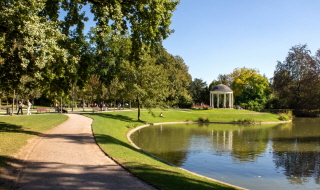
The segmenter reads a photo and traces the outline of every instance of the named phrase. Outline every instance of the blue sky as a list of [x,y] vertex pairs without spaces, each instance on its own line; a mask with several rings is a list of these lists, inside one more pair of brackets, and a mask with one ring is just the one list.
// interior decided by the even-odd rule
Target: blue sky
[[270,79],[273,75],[277,61],[284,61],[290,48],[295,45],[303,44],[307,44],[313,55],[320,47],[320,0],[211,0],[182,0],[173,14],[171,29],[176,30],[163,44],[169,53],[181,56],[189,67],[189,72],[193,78],[200,78],[207,82],[208,85],[221,74],[229,74],[236,68],[246,67],[259,70],[261,75],[265,74]]
[[[273,77],[273,73],[276,67],[277,61],[284,61],[291,47],[300,44],[307,44],[313,55],[320,47],[320,0],[182,0],[173,14],[171,28],[176,31],[167,39],[162,43],[169,53],[181,56],[189,68],[189,72],[193,78],[200,78],[209,85],[213,79],[217,79],[219,74],[229,74],[236,68],[246,67],[259,70],[261,75],[265,74],[269,78]],[[89,7],[84,8],[90,17],[85,30],[88,31],[89,27],[94,26],[93,18],[90,15]]]

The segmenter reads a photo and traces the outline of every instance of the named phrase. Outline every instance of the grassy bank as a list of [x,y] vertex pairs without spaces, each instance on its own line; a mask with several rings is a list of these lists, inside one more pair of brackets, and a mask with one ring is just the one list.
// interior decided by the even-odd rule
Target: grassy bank
[[42,133],[43,132],[50,129],[54,126],[56,126],[61,123],[67,120],[68,118],[67,116],[58,114],[54,114],[50,115],[49,114],[45,115],[41,115],[9,116],[0,116],[0,137],[1,141],[0,146],[0,168],[6,165],[6,163],[10,158],[11,155],[17,152],[22,147],[27,144],[27,140]]
[[158,116],[162,112],[165,117],[152,117],[147,111],[141,111],[143,121],[137,121],[137,111],[127,112],[113,112],[94,114],[85,114],[85,115],[94,119],[93,126],[94,135],[99,145],[106,153],[124,166],[133,173],[148,182],[161,189],[236,189],[233,187],[227,186],[204,178],[193,175],[184,171],[161,162],[146,154],[132,147],[125,136],[127,132],[137,126],[147,123],[151,123],[181,121],[197,121],[199,117],[204,117],[211,121],[226,122],[231,122],[237,119],[242,118],[251,119],[262,122],[279,121],[278,116],[266,113],[264,114],[242,110],[206,110],[202,111],[186,110],[182,113],[181,110],[173,110],[163,111],[157,110],[153,112]]

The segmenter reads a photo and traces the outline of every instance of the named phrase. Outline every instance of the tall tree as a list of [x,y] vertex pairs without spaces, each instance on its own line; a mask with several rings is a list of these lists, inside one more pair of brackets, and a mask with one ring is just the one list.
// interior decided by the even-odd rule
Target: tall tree
[[150,109],[156,107],[167,107],[166,100],[169,94],[169,88],[168,83],[164,69],[163,65],[155,65],[155,58],[153,58],[149,55],[141,55],[140,58],[139,63],[135,62],[125,62],[124,66],[121,73],[121,79],[125,81],[125,89],[129,89],[130,96],[129,97],[133,98],[137,101],[138,109],[138,120],[141,120],[141,116],[140,111],[142,105],[145,107]]
[[[84,24],[87,19],[83,10],[83,6],[90,4],[91,11],[94,15],[94,19],[96,22],[97,34],[103,37],[107,35],[111,36],[111,40],[118,41],[119,36],[128,33],[130,36],[132,50],[130,58],[137,62],[142,52],[149,52],[150,47],[166,38],[172,32],[169,28],[171,23],[170,19],[175,8],[179,1],[169,0],[144,0],[140,1],[124,0],[103,1],[97,0],[32,0],[26,1],[2,0],[0,9],[0,85],[5,86],[9,89],[16,88],[21,82],[20,80],[23,75],[28,75],[33,78],[37,79],[37,85],[42,86],[47,85],[46,92],[52,96],[65,96],[70,88],[83,77],[77,77],[83,66],[88,67],[90,56],[82,56],[81,54],[85,52],[85,42],[83,34]],[[63,10],[66,16],[63,21],[59,19],[60,10]],[[80,81],[83,85],[90,73],[85,71],[83,74],[84,80]]]
[[[155,48],[153,54],[156,58],[156,62],[155,64],[159,65],[163,65],[164,68],[163,75],[166,75],[168,88],[170,92],[168,97],[166,101],[170,106],[181,103],[187,104],[189,103],[190,105],[191,97],[187,89],[189,85],[192,78],[188,71],[188,68],[185,63],[183,59],[179,56],[174,56],[170,54],[159,44],[160,45],[156,48]],[[184,102],[179,102],[182,101]]]
[[312,57],[310,51],[305,43],[305,45],[301,45],[293,46],[290,50],[284,62],[278,62],[276,69],[274,73],[273,82],[272,86],[275,94],[276,94],[280,101],[279,101],[282,108],[290,108],[295,109],[299,108],[308,109],[320,108],[319,99],[320,92],[319,83],[320,64],[319,59],[320,51],[318,51],[315,57]]
[[[192,81],[191,82],[189,86],[188,85],[188,90],[193,100],[193,103],[197,104],[206,103],[210,100],[208,100],[209,95],[208,88],[206,82],[205,82],[201,79],[196,78]],[[203,96],[207,93],[208,94],[207,97]]]
[[232,79],[231,88],[233,91],[234,96],[235,100],[235,104],[241,105],[242,106],[254,108],[258,109],[264,107],[271,93],[270,85],[268,81],[268,79],[261,75],[260,76],[259,70],[246,68],[245,67],[243,68],[238,68],[233,71],[230,75]]
[[31,0],[27,1],[4,0],[0,2],[0,81],[0,85],[5,87],[8,90],[15,88],[22,82],[20,80],[24,74],[38,80],[42,80],[42,69],[48,64],[52,64],[56,56],[60,57],[62,62],[66,63],[67,52],[62,49],[59,45],[59,42],[67,37],[61,33],[58,26],[58,22],[50,20],[43,16],[38,13],[46,7],[46,1]]
[[210,83],[209,88],[210,90],[216,86],[217,85],[222,84],[226,85],[230,87],[231,85],[232,79],[230,75],[224,74],[219,74],[217,80],[214,80]]

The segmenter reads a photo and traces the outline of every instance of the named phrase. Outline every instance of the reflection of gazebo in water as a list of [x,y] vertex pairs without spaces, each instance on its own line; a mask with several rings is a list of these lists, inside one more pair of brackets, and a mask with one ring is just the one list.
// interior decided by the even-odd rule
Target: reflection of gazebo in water
[[221,94],[223,94],[223,108],[227,108],[226,104],[227,96],[228,93],[229,97],[229,104],[228,108],[233,108],[233,92],[228,86],[221,84],[219,84],[210,90],[210,107],[215,108],[214,106],[215,100],[215,95],[217,95],[216,98],[216,108],[219,108],[219,103],[220,103],[219,99]]

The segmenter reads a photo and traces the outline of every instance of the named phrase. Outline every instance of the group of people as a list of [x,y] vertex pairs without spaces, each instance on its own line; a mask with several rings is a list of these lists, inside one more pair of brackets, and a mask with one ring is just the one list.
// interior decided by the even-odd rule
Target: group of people
[[[17,114],[18,116],[20,112],[22,116],[23,114],[23,109],[24,105],[20,99],[18,102],[18,110]],[[31,115],[31,114],[30,110],[32,105],[30,101],[28,100],[26,101],[27,109],[27,115]]]

